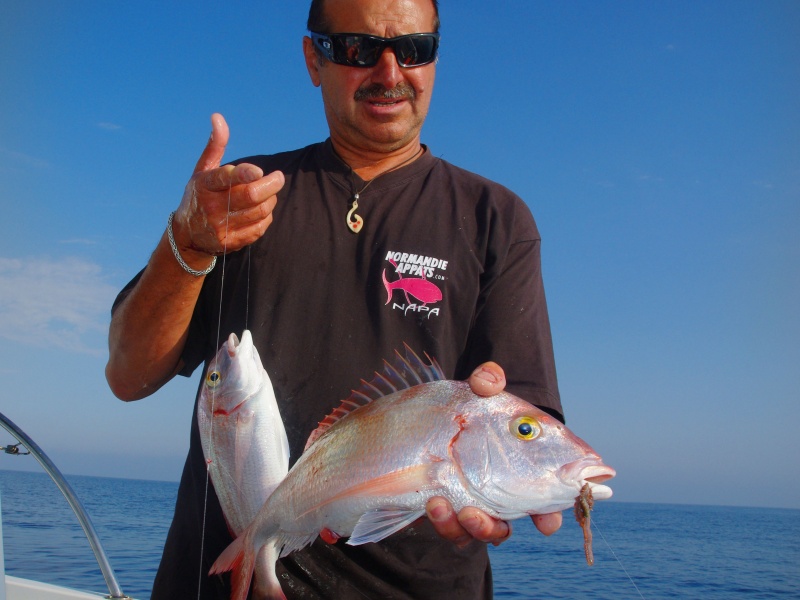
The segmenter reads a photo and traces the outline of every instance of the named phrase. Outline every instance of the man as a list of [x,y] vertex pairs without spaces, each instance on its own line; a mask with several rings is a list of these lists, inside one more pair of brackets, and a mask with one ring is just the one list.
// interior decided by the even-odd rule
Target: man
[[[561,418],[549,327],[539,267],[539,239],[533,219],[521,200],[502,187],[435,158],[419,140],[434,85],[439,11],[434,0],[313,0],[309,15],[310,36],[303,39],[305,61],[312,83],[321,88],[330,140],[299,150],[220,166],[230,132],[221,115],[212,116],[212,134],[176,211],[145,269],[123,290],[113,309],[107,377],[114,394],[127,401],[149,396],[178,373],[186,375],[215,354],[222,336],[249,328],[276,390],[294,461],[317,422],[403,343],[437,358],[448,378],[468,378],[475,392],[489,396],[503,389],[508,374],[509,390]],[[510,536],[510,526],[470,507],[456,515],[445,499],[435,498],[428,503],[428,517],[379,543],[355,547],[319,541],[279,562],[278,574],[288,598],[491,598],[491,570],[484,542],[498,543]],[[176,509],[152,598],[225,598],[227,584],[204,573],[230,541],[213,489],[205,505],[205,466],[194,420],[189,455],[182,477]],[[533,518],[540,531],[549,535],[561,525],[560,513]],[[225,273],[213,262],[225,253]]]

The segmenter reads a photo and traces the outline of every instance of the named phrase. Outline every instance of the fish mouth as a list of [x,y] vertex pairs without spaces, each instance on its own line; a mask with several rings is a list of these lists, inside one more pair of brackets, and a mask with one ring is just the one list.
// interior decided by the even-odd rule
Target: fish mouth
[[578,490],[585,484],[589,485],[594,498],[598,500],[610,498],[613,494],[611,488],[601,484],[617,475],[615,469],[603,463],[601,459],[595,455],[576,460],[561,467],[556,473],[559,479],[568,485],[574,485]]
[[235,333],[231,333],[227,341],[227,351],[231,358],[235,357],[240,347],[247,347],[253,345],[252,336],[249,330],[243,330],[241,341]]

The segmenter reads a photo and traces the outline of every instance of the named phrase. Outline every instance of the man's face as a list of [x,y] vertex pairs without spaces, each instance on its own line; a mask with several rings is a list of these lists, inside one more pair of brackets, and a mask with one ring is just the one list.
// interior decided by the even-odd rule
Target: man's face
[[[314,85],[321,86],[326,115],[333,141],[340,147],[356,153],[373,152],[382,153],[391,152],[418,142],[422,125],[427,114],[435,77],[435,63],[411,68],[401,68],[391,49],[386,48],[375,66],[366,69],[335,64],[317,55],[310,39],[304,38],[304,50],[306,63]],[[428,33],[433,31],[435,15],[431,0],[326,0],[325,13],[331,25],[331,33],[363,33],[388,38],[413,33]]]

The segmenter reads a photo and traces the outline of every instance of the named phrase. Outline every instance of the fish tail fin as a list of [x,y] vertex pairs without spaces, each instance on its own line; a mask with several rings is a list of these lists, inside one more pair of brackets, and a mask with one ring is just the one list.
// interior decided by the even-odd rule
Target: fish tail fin
[[255,566],[255,555],[252,548],[252,544],[248,542],[248,536],[243,534],[235,539],[222,553],[213,564],[209,574],[220,574],[232,570],[232,589],[231,600],[246,600]]
[[392,294],[393,289],[390,283],[386,277],[386,270],[384,269],[382,274],[382,278],[385,288],[387,292],[387,300],[385,304],[387,305],[391,302]]

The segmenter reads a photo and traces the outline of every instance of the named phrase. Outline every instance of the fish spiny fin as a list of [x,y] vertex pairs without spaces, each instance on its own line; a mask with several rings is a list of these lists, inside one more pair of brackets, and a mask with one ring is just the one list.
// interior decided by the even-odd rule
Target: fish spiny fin
[[445,379],[444,373],[438,363],[425,352],[424,356],[429,361],[428,365],[405,343],[405,357],[399,351],[395,351],[395,358],[393,364],[385,360],[382,372],[375,372],[374,377],[368,382],[362,379],[360,389],[352,391],[351,395],[346,399],[331,413],[326,417],[310,435],[304,449],[306,450],[334,424],[359,408],[387,395],[421,384]]
[[405,372],[410,375],[414,374],[419,383],[425,383],[437,381],[446,379],[444,373],[437,361],[426,353],[424,355],[429,362],[427,365],[407,344],[404,344],[406,355],[404,359],[399,352],[396,352],[398,361],[405,367]]
[[349,545],[358,545],[370,542],[377,542],[402,529],[424,515],[425,511],[420,509],[412,510],[401,508],[383,508],[367,512],[358,521],[347,543]]

